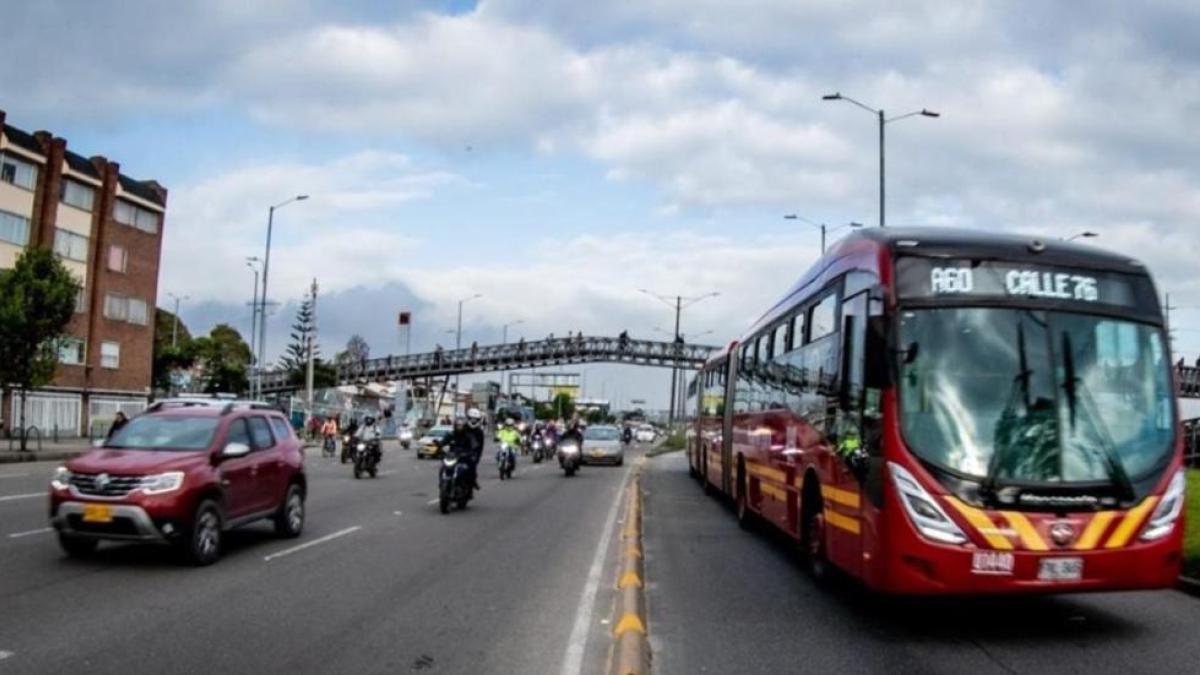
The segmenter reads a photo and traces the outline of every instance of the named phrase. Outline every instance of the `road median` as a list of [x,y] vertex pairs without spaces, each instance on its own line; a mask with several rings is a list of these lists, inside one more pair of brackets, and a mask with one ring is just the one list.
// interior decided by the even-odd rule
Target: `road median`
[[650,671],[650,651],[647,633],[644,572],[642,540],[641,465],[628,485],[618,561],[616,617],[613,632],[614,641],[610,673],[614,675],[644,675]]

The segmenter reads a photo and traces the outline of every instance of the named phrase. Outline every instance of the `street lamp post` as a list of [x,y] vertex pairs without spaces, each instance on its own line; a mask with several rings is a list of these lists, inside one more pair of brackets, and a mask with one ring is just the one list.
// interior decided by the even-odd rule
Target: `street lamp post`
[[783,219],[792,220],[799,220],[819,228],[821,233],[821,253],[824,254],[826,250],[826,242],[827,232],[832,233],[847,227],[854,228],[860,228],[863,224],[856,222],[850,222],[830,228],[824,223],[816,223],[797,214],[786,214]]
[[[639,289],[639,291],[662,302],[675,310],[674,339],[674,345],[678,345],[681,339],[680,328],[680,319],[682,310],[705,299],[718,296],[720,292],[711,292],[700,296],[686,297],[678,295],[673,297],[660,295],[645,289]],[[674,422],[677,404],[675,400],[678,386],[678,365],[672,364],[672,372],[671,389],[668,419],[670,429],[674,430]]]
[[890,123],[918,115],[933,118],[941,117],[939,113],[924,109],[889,118],[885,117],[885,111],[881,109],[875,109],[849,97],[842,95],[840,92],[823,96],[823,100],[831,101],[844,100],[877,116],[879,127],[879,226],[885,228],[885,125]]
[[172,349],[177,348],[177,338],[179,322],[179,307],[181,301],[189,300],[191,296],[179,296],[173,293],[169,293],[166,295],[174,300],[174,317],[172,333]]
[[[482,297],[482,294],[477,293],[469,297],[458,300],[456,339],[455,348],[461,350],[462,323],[463,305],[467,302]],[[459,386],[459,375],[455,374],[455,394],[457,397]]]
[[523,319],[519,319],[509,323],[503,324],[502,329],[502,345],[507,344],[508,327],[518,325],[524,323]]
[[259,302],[259,274],[258,263],[260,259],[255,256],[246,257],[246,266],[254,272],[254,282],[251,306],[251,335],[250,344],[251,390],[250,395],[252,399],[258,398],[259,394],[257,390],[257,368],[258,364],[255,352],[257,344],[257,333]]
[[262,372],[265,359],[266,329],[266,317],[268,302],[268,281],[273,225],[273,215],[275,211],[291,203],[308,199],[308,195],[301,194],[284,201],[269,208],[268,225],[264,258],[263,262],[262,279],[261,305],[259,317],[258,343],[258,391],[261,396],[262,390]]

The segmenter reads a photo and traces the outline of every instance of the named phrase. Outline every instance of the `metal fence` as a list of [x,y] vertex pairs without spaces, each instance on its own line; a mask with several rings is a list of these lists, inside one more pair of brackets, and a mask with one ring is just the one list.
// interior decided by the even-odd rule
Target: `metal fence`
[[1184,436],[1184,442],[1185,464],[1190,467],[1196,468],[1200,468],[1200,417],[1183,421],[1182,425],[1182,429]]

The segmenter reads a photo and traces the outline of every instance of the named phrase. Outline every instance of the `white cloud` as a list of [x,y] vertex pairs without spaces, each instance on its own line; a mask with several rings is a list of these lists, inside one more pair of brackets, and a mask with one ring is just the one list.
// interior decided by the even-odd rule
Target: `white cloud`
[[328,290],[377,282],[419,243],[411,235],[397,231],[392,223],[396,207],[414,200],[428,198],[438,187],[458,180],[452,173],[415,168],[406,156],[366,150],[319,164],[270,164],[240,168],[198,183],[176,187],[171,194],[165,231],[162,290],[219,300],[249,299],[253,275],[245,266],[246,255],[264,256],[268,207],[299,193],[308,193],[310,199],[281,208],[275,216],[270,277],[271,297],[290,298],[301,294],[315,273]]

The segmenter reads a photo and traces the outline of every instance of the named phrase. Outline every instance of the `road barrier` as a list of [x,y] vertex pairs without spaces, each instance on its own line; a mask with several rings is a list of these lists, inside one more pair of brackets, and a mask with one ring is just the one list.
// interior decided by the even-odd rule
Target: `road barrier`
[[642,547],[642,515],[639,465],[629,485],[624,520],[621,534],[617,583],[616,621],[613,633],[614,641],[611,674],[616,675],[645,675],[649,673],[650,651],[647,635],[646,607],[644,593],[644,567]]

